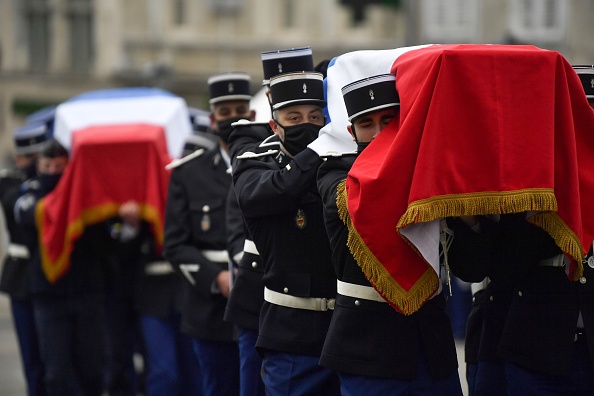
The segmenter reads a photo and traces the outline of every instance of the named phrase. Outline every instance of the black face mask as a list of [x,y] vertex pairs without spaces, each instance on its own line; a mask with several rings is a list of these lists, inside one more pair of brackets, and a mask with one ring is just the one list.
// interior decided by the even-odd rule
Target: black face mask
[[38,174],[38,180],[40,184],[40,188],[43,193],[46,194],[50,193],[57,185],[63,173],[59,173],[55,174]]
[[223,142],[228,143],[229,137],[234,128],[232,124],[242,119],[245,119],[245,117],[237,117],[229,119],[222,121],[217,121],[218,131],[215,131],[215,133]]
[[275,120],[276,123],[284,129],[284,140],[281,140],[283,146],[290,155],[294,156],[306,149],[308,144],[314,141],[318,136],[322,126],[310,123],[304,123],[292,126],[285,127]]
[[24,171],[25,174],[27,179],[29,179],[35,176],[36,174],[36,164],[34,160]]
[[366,143],[359,142],[361,143],[357,143],[357,153],[359,154],[368,146],[370,142],[364,142]]

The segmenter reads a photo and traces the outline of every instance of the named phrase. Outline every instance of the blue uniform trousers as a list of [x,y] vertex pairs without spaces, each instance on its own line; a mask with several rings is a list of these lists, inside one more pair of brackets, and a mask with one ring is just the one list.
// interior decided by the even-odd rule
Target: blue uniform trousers
[[404,380],[368,377],[339,373],[341,384],[341,396],[371,395],[394,396],[408,395],[447,396],[462,396],[462,391],[459,376],[457,371],[445,378],[436,380],[432,378],[429,374],[425,359],[421,357],[418,365],[416,378],[410,381]]
[[474,391],[473,395],[477,396],[496,395],[504,395],[506,392],[507,386],[505,370],[505,363],[479,361],[477,365],[477,370],[475,378]]
[[48,396],[68,396],[73,395],[98,396],[102,395],[104,368],[105,342],[104,303],[103,297],[99,295],[84,295],[65,298],[60,297],[34,298],[34,313],[39,336],[41,354],[45,369],[45,384]]
[[140,317],[141,328],[145,345],[147,374],[145,387],[147,396],[170,395],[202,396],[202,388],[199,365],[193,351],[191,337],[180,333],[180,314],[172,314],[166,318],[160,318],[153,316],[144,315]]
[[106,294],[105,308],[106,312],[107,346],[106,388],[110,396],[135,396],[140,392],[141,380],[137,376],[134,364],[134,355],[138,341],[138,322],[137,315],[134,309],[132,300],[120,291],[116,290]]
[[29,396],[40,396],[45,395],[45,390],[43,381],[44,377],[44,373],[38,341],[38,334],[35,322],[33,304],[32,299],[10,299],[12,315],[20,351]]
[[319,357],[276,352],[267,350],[264,354],[262,369],[262,376],[266,391],[267,396],[326,395],[324,396],[340,395],[340,386],[338,377],[335,371],[318,365]]
[[199,363],[202,380],[204,396],[235,396],[239,394],[239,352],[237,342],[211,341],[193,337],[192,340],[193,349]]
[[587,343],[584,337],[580,337],[574,345],[571,374],[566,377],[558,377],[531,371],[520,367],[510,363],[505,363],[505,371],[507,379],[508,394],[512,396],[519,395],[537,395],[541,396],[558,395],[594,395],[594,373]]
[[262,364],[262,360],[255,347],[258,336],[258,331],[242,328],[240,331],[238,341],[240,361],[240,396],[265,396],[265,388],[261,376]]

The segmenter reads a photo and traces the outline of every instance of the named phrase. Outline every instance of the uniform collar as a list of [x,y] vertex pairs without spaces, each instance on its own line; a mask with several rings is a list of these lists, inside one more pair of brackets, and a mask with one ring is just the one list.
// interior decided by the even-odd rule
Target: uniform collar
[[226,150],[223,147],[219,146],[219,149],[221,156],[223,159],[226,165],[226,167],[228,170],[231,166],[231,162],[230,157]]

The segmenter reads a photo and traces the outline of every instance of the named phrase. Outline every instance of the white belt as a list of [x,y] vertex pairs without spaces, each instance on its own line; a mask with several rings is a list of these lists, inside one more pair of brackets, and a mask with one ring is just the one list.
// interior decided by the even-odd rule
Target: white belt
[[28,248],[24,245],[10,243],[7,252],[9,256],[13,258],[24,259],[28,259],[30,258],[30,254]]
[[259,255],[259,253],[254,242],[251,240],[246,239],[244,243],[244,246],[243,251],[254,255]]
[[539,266],[560,267],[564,267],[569,261],[570,260],[563,254],[559,254],[559,255],[546,259],[539,261],[538,264]]
[[291,308],[318,311],[334,310],[335,299],[318,298],[312,297],[308,298],[304,297],[298,297],[273,291],[265,287],[264,290],[264,300],[270,303]]
[[169,274],[174,272],[173,268],[169,262],[165,261],[157,261],[146,264],[144,270],[145,274],[150,275],[164,275]]
[[473,295],[477,293],[477,292],[485,289],[490,282],[490,279],[487,277],[485,277],[483,281],[476,283],[471,283],[470,288],[471,286],[471,294]]
[[337,280],[337,293],[345,296],[378,302],[386,302],[376,290],[372,287],[343,282],[344,281]]
[[229,256],[227,251],[225,250],[202,250],[201,252],[204,256],[204,257],[210,261],[214,262],[223,263],[229,263]]

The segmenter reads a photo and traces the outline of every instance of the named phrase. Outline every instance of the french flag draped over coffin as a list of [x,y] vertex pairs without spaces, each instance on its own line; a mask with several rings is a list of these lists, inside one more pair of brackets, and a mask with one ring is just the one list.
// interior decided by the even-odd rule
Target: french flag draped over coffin
[[[589,247],[594,236],[593,218],[594,179],[591,174],[594,164],[594,113],[587,103],[580,81],[570,65],[559,53],[529,46],[481,45],[432,45],[426,47],[392,51],[394,56],[388,69],[366,68],[369,54],[350,53],[337,58],[333,64],[349,71],[356,64],[357,76],[394,72],[401,103],[400,117],[389,124],[356,160],[344,185],[339,187],[337,203],[349,230],[349,248],[374,287],[395,308],[406,315],[417,311],[439,288],[439,251],[440,219],[451,216],[530,212],[529,221],[546,230],[572,261],[570,275],[575,279],[580,276],[584,246]],[[324,132],[345,144],[345,131],[327,126]],[[331,84],[332,71],[328,68],[328,95],[330,116],[333,124],[339,121],[332,116]]]
[[185,137],[192,133],[187,106],[184,100],[163,90],[146,88],[123,88],[89,92],[74,98],[58,106],[55,114],[54,137],[70,151],[70,162],[55,190],[40,201],[36,209],[36,218],[41,249],[42,266],[49,281],[54,282],[66,272],[70,265],[69,258],[73,244],[80,236],[86,226],[106,220],[116,215],[121,204],[132,199],[139,203],[141,218],[151,224],[158,246],[162,247],[163,237],[164,211],[169,174],[164,168],[171,160],[181,154]]

